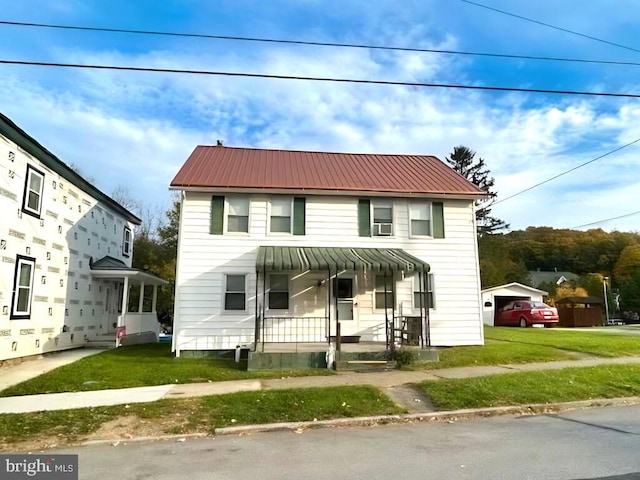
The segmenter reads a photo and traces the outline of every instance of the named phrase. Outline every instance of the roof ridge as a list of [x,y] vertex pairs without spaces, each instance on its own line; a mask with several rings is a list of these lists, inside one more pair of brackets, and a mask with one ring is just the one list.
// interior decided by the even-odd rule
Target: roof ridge
[[432,154],[395,153],[357,152],[359,153],[351,152],[328,151],[318,150],[302,150],[294,149],[272,148],[246,147],[242,147],[223,145],[208,145],[198,144],[196,148],[218,148],[240,150],[265,151],[274,152],[305,153],[310,153],[332,155],[368,156],[401,157],[410,157],[431,158],[441,161],[438,157]]

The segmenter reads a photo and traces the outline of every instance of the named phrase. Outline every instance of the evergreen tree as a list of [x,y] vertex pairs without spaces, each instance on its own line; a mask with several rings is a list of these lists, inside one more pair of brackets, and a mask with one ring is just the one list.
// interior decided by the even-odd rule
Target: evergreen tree
[[494,178],[490,176],[490,172],[485,163],[484,159],[480,158],[476,160],[476,152],[464,146],[460,146],[454,147],[454,151],[446,159],[447,163],[457,172],[487,193],[487,198],[475,201],[476,211],[476,219],[478,234],[494,233],[504,229],[508,229],[509,225],[497,218],[490,215],[491,211],[491,206],[495,201],[497,193],[491,189],[494,185]]

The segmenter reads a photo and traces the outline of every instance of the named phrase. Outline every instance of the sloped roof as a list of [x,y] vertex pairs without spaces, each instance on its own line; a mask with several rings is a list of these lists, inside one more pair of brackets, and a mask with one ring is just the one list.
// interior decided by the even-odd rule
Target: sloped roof
[[113,257],[107,255],[100,259],[94,262],[90,260],[90,267],[92,270],[115,269],[123,269],[132,270],[125,263],[120,260]]
[[7,117],[0,113],[0,134],[12,141],[59,175],[96,199],[102,202],[129,221],[137,225],[142,224],[140,219],[117,202],[87,181],[18,126]]
[[482,293],[488,292],[500,289],[505,289],[511,287],[517,287],[537,293],[544,295],[548,295],[547,291],[542,290],[526,285],[522,284],[518,282],[513,282],[501,285],[487,288],[482,290]]
[[434,156],[361,154],[252,149],[220,146],[197,146],[170,184],[172,188],[239,188],[381,192],[408,194],[446,194],[474,198],[485,195],[483,191]]
[[561,271],[528,271],[529,274],[534,285],[540,285],[541,283],[550,282],[556,283],[562,276],[568,281],[578,280],[579,276],[571,272]]

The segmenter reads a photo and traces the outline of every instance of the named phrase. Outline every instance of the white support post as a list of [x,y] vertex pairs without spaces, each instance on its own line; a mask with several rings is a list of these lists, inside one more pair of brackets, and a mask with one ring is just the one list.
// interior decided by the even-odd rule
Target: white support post
[[144,286],[145,286],[144,282],[141,282],[140,287],[140,291],[138,309],[138,313],[142,313],[143,309],[144,291]]
[[123,326],[122,325],[121,319],[126,315],[127,311],[128,304],[129,288],[129,278],[125,276],[124,278],[123,291],[121,310],[121,314],[118,319],[117,327]]
[[152,313],[157,313],[157,302],[158,286],[154,284],[153,288],[152,307]]

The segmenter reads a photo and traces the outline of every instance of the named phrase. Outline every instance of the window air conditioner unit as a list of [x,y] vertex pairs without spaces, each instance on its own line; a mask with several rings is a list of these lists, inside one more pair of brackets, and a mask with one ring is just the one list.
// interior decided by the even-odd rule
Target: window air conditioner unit
[[374,236],[391,236],[392,234],[392,223],[374,223],[374,227],[373,230]]

